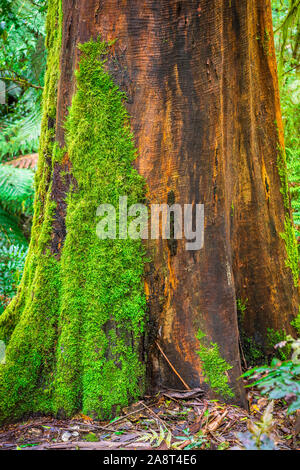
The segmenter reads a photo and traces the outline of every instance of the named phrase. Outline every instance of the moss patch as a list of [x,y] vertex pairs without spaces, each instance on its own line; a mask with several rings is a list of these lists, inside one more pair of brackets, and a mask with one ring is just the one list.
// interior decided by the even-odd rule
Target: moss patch
[[233,367],[225,361],[220,355],[219,346],[215,343],[212,342],[208,345],[205,344],[205,339],[206,335],[199,329],[197,337],[200,342],[199,350],[197,352],[199,356],[203,366],[203,371],[205,375],[205,382],[209,383],[210,387],[217,393],[221,395],[226,398],[234,397],[234,394],[228,383],[227,371]]
[[300,336],[300,306],[299,308],[299,312],[297,316],[291,323],[291,324],[295,329],[298,335]]
[[286,215],[284,224],[285,230],[284,232],[280,234],[282,238],[285,242],[287,255],[286,266],[291,270],[295,287],[298,287],[299,271],[298,250],[296,237],[295,234],[295,230],[289,215]]
[[299,277],[299,264],[297,243],[295,233],[294,227],[291,219],[290,212],[290,201],[288,181],[287,172],[286,157],[285,150],[279,147],[278,152],[277,164],[279,176],[281,181],[281,191],[283,198],[284,206],[286,214],[284,224],[285,231],[280,234],[285,243],[287,255],[286,266],[291,269],[295,287],[299,286],[298,285]]

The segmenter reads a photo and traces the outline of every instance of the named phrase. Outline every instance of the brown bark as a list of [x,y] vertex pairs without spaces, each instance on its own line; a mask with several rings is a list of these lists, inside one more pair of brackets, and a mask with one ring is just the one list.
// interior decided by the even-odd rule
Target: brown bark
[[203,329],[211,340],[219,344],[221,354],[233,367],[230,376],[238,401],[244,403],[244,393],[234,380],[241,374],[236,298],[248,299],[245,332],[266,348],[266,328],[289,330],[289,322],[296,315],[297,291],[293,286],[291,273],[285,265],[286,251],[280,234],[284,229],[284,208],[277,165],[277,145],[283,143],[272,29],[270,0],[160,0],[63,0],[63,38],[58,99],[57,134],[60,145],[64,143],[63,123],[75,89],[74,71],[78,60],[76,45],[100,36],[104,40],[117,39],[107,62],[107,69],[128,98],[127,105],[138,152],[136,167],[145,178],[149,187],[148,198],[150,203],[166,203],[174,195],[176,204],[203,203],[205,207],[205,243],[202,251],[185,251],[185,241],[179,239],[175,250],[165,241],[148,242],[152,259],[146,274],[146,290],[149,302],[152,339],[149,362],[149,375],[152,386],[182,387],[181,383],[155,345],[155,339],[180,375],[191,388],[203,383],[201,363],[197,354],[198,343],[196,336],[198,329]]

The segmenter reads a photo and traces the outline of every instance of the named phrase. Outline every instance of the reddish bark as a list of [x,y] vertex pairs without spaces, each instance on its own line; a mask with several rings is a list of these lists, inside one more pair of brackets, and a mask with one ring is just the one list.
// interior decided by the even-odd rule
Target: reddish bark
[[198,329],[203,329],[211,340],[218,343],[222,356],[234,366],[229,375],[238,401],[244,404],[244,393],[235,380],[241,374],[236,298],[248,299],[245,332],[266,349],[266,328],[290,330],[289,322],[296,314],[298,295],[289,270],[285,265],[286,251],[280,234],[284,229],[284,208],[277,165],[277,146],[283,142],[272,28],[270,0],[233,0],[226,2],[219,0],[184,1],[180,0],[102,0],[63,0],[64,21],[60,79],[58,97],[57,136],[60,145],[64,143],[63,123],[75,89],[74,71],[78,60],[76,45],[100,36],[104,40],[117,39],[107,62],[107,69],[128,98],[127,105],[139,155],[136,164],[138,171],[147,179],[149,203],[167,203],[171,194],[176,203],[205,203],[205,242],[203,250],[186,252],[184,240],[179,240],[174,251],[166,241],[148,242],[152,259],[146,274],[146,291],[149,302],[151,326],[151,341],[149,360],[149,377],[153,387],[169,386],[180,387],[181,383],[155,345],[155,338],[175,368],[190,387],[197,387],[203,380],[196,336]]

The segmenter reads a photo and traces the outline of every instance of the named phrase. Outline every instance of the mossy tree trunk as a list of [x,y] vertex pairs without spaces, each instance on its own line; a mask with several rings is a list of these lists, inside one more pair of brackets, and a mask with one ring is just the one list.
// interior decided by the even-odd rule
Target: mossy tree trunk
[[[145,377],[148,388],[182,387],[182,383],[170,367],[162,351],[189,387],[201,386],[245,404],[244,391],[237,379],[241,373],[240,344],[248,354],[269,353],[268,330],[292,332],[291,321],[297,315],[298,269],[290,211],[272,29],[270,0],[164,0],[160,2],[153,0],[50,0],[48,18],[48,67],[44,97],[44,109],[32,240],[21,285],[17,295],[0,320],[2,335],[8,345],[5,365],[0,370],[1,420],[33,412],[74,414],[77,410],[103,418],[111,415],[143,392]],[[205,207],[205,241],[203,250],[186,252],[185,241],[150,241],[145,245],[151,261],[146,264],[143,245],[139,240],[99,240],[96,236],[96,209],[101,202],[117,204],[119,196],[128,194],[129,202],[169,203],[203,203]],[[238,323],[237,303],[241,313]]]

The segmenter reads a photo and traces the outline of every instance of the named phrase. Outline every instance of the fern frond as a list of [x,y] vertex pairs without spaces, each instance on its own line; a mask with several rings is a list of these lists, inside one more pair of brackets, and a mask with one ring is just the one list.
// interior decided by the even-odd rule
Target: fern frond
[[28,243],[22,231],[19,226],[17,218],[9,214],[3,209],[0,206],[0,246],[9,246],[12,244],[27,247]]
[[34,170],[36,169],[37,165],[38,157],[38,153],[32,153],[34,154],[22,155],[21,157],[15,158],[12,160],[5,163],[5,165],[11,165],[17,168],[28,168]]
[[34,193],[34,173],[28,169],[22,169],[0,164],[0,205],[9,212],[15,214],[22,214],[30,215],[32,212],[32,208]]

